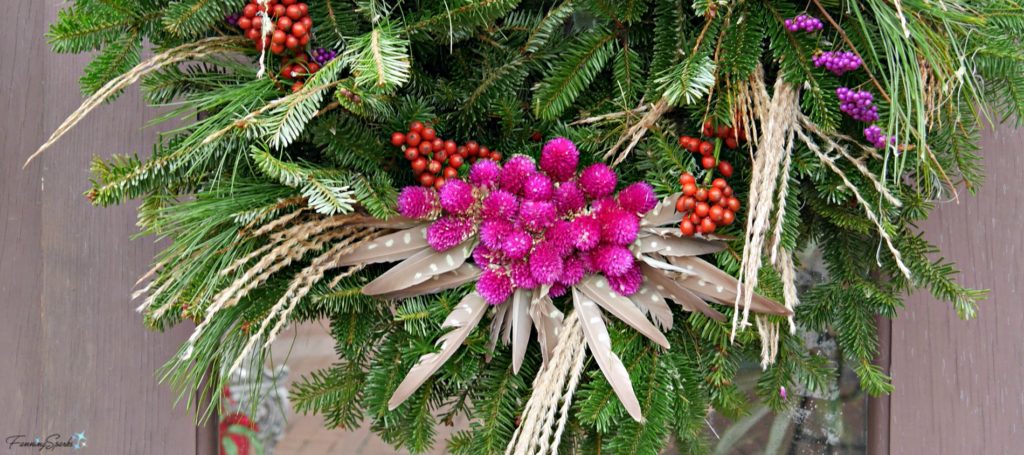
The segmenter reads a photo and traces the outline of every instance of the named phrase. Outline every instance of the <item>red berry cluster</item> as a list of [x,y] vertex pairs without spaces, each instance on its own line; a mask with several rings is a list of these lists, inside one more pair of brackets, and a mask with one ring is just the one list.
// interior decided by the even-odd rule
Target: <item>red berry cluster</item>
[[[701,164],[704,169],[709,170],[717,166],[720,173],[726,177],[732,176],[732,165],[723,160],[716,160],[714,153],[715,144],[709,141],[694,137],[684,135],[679,138],[680,146],[693,153],[698,153],[702,156]],[[703,126],[702,136],[713,140],[719,138],[728,149],[736,149],[740,143],[746,140],[746,135],[743,129],[724,126],[715,126],[708,120]]]
[[[283,54],[286,50],[292,50],[298,53],[299,48],[308,44],[310,38],[309,34],[313,24],[309,14],[308,5],[297,0],[269,0],[266,6],[259,5],[258,0],[250,0],[243,10],[237,24],[245,33],[246,38],[250,39],[256,46],[257,50],[262,50],[265,45],[269,44],[271,52],[278,55]],[[269,43],[262,40],[262,22],[266,17],[259,12],[265,13],[276,20],[272,33],[268,38]]]
[[728,225],[735,221],[735,214],[740,208],[740,202],[724,178],[715,178],[709,187],[699,187],[694,176],[689,173],[685,173],[680,176],[680,182],[682,189],[682,196],[677,200],[676,210],[684,215],[679,228],[684,236],[691,236],[696,233],[709,234],[714,232],[717,227]]
[[302,88],[306,79],[311,75],[317,72],[322,67],[316,62],[311,60],[305,52],[292,57],[284,56],[281,57],[281,76],[284,80],[292,82],[291,91],[296,92]]
[[474,141],[470,141],[460,146],[454,141],[438,137],[434,128],[415,120],[410,125],[408,133],[394,132],[391,137],[391,144],[397,147],[404,147],[404,156],[409,161],[413,171],[416,175],[420,184],[427,187],[433,186],[439,190],[447,180],[457,177],[459,168],[466,162],[474,163],[479,159],[490,159],[499,162],[502,156],[500,152],[490,150]]

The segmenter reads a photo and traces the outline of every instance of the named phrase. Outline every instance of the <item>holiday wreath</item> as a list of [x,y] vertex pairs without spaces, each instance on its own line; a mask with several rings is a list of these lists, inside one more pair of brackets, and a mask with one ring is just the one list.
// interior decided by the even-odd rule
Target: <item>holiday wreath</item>
[[[875,316],[896,317],[904,294],[924,287],[968,319],[984,292],[958,286],[952,265],[930,257],[935,250],[914,228],[936,202],[981,184],[976,143],[982,126],[1023,117],[1024,8],[1011,0],[612,1],[451,0],[447,1],[299,0],[77,0],[63,10],[47,36],[55,52],[98,52],[80,81],[87,99],[36,153],[41,153],[96,107],[138,81],[147,100],[181,125],[167,128],[149,156],[121,155],[94,161],[89,201],[102,206],[140,199],[139,224],[144,233],[171,240],[137,293],[147,325],[160,329],[191,319],[197,329],[161,374],[187,397],[200,391],[200,416],[216,408],[223,383],[244,362],[262,363],[265,349],[289,323],[327,318],[337,344],[338,362],[295,385],[292,397],[300,411],[322,413],[330,426],[353,428],[367,418],[385,441],[419,452],[433,446],[437,423],[465,414],[472,423],[446,443],[453,453],[554,452],[656,453],[672,439],[682,449],[700,451],[706,413],[739,414],[748,399],[731,380],[741,361],[758,360],[763,368],[756,393],[771,409],[784,410],[786,387],[815,389],[835,373],[835,365],[807,350],[795,330],[831,332],[866,392],[880,395],[892,389],[888,376],[870,362],[876,353]],[[795,251],[820,250],[829,274],[798,293]]]

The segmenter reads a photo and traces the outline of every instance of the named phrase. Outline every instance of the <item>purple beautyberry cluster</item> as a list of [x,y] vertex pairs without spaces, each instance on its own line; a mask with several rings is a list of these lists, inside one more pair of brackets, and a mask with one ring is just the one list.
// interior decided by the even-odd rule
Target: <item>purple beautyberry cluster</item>
[[238,23],[239,19],[243,16],[239,13],[231,13],[233,14],[226,15],[224,19],[226,23],[232,26],[238,26]]
[[874,148],[884,148],[887,140],[894,145],[896,141],[895,137],[888,138],[879,126],[873,124],[863,130],[864,134],[867,141],[871,143]]
[[794,18],[785,20],[784,22],[787,29],[791,32],[796,32],[802,30],[808,32],[813,32],[820,31],[823,27],[822,21],[814,17],[806,15],[799,15]]
[[813,58],[813,62],[816,67],[824,67],[829,71],[839,76],[847,72],[859,69],[863,63],[860,57],[852,52],[846,51],[827,51],[819,54]]
[[480,160],[470,169],[469,182],[453,178],[438,191],[421,187],[407,187],[399,196],[398,207],[401,214],[410,218],[435,219],[427,231],[427,241],[436,250],[442,251],[455,246],[478,233],[480,242],[471,255],[482,271],[476,290],[492,306],[506,301],[515,290],[549,286],[551,295],[560,297],[589,273],[603,273],[613,290],[622,295],[633,295],[643,282],[640,268],[629,247],[637,239],[641,217],[655,207],[659,201],[648,183],[633,183],[614,195],[618,180],[616,172],[604,164],[594,164],[577,173],[579,154],[574,143],[564,138],[556,138],[545,144],[538,163],[524,155],[513,156],[502,166],[490,160]]
[[334,59],[337,55],[337,51],[333,50],[329,50],[324,48],[318,48],[310,52],[310,56],[321,66]]
[[879,118],[877,110],[877,106],[873,106],[873,95],[867,91],[858,90],[854,91],[846,87],[841,87],[836,90],[836,94],[840,102],[840,110],[856,120],[864,122],[874,122]]

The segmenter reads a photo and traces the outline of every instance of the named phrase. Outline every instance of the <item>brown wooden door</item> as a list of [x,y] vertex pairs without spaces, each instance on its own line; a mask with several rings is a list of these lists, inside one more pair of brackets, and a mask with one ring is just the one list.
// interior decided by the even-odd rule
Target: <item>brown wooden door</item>
[[960,321],[949,304],[937,301],[925,292],[911,296],[895,321],[881,326],[883,360],[889,364],[896,391],[886,400],[878,400],[872,428],[872,453],[913,454],[1024,454],[1024,184],[1024,130],[1003,129],[986,133],[982,145],[987,180],[975,198],[963,193],[959,202],[940,203],[929,219],[920,226],[926,233],[925,237],[940,247],[946,259],[955,262],[962,273],[960,281],[969,286],[991,289],[989,298],[981,303],[976,320]]
[[77,80],[89,57],[50,54],[43,34],[65,1],[19,0],[5,2],[6,25],[0,29],[0,160],[0,400],[0,453],[32,453],[32,449],[10,450],[4,438],[21,433],[33,438],[41,435],[86,433],[86,448],[79,453],[116,454],[174,454],[213,453],[215,439],[205,429],[197,431],[183,406],[174,407],[174,395],[167,386],[158,384],[155,372],[189,334],[185,325],[163,334],[146,331],[129,298],[132,283],[146,270],[157,248],[151,239],[128,240],[136,232],[134,207],[93,208],[81,195],[88,186],[90,156],[132,152],[149,153],[156,132],[142,127],[152,114],[133,87],[115,103],[100,108],[47,153],[23,171],[22,162],[81,101]]

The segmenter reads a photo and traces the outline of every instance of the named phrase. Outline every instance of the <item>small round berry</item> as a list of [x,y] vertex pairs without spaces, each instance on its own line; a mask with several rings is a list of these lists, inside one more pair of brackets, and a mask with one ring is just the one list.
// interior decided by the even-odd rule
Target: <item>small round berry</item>
[[400,132],[394,132],[391,137],[391,144],[396,147],[405,144],[406,138],[404,134]]
[[415,147],[419,146],[421,142],[421,138],[419,134],[414,130],[406,135],[406,145],[411,147]]
[[444,141],[444,149],[448,155],[455,155],[458,151],[458,147],[455,142],[451,140],[446,140],[448,141]]
[[429,156],[433,151],[433,149],[432,145],[428,142],[421,142],[418,147],[419,150],[421,154],[425,156]]
[[442,168],[442,164],[439,161],[435,160],[431,160],[427,167],[428,172],[432,174],[436,174],[440,172]]
[[490,159],[495,161],[499,161],[503,158],[501,153],[496,151],[492,151],[490,154]]
[[702,132],[703,136],[707,137],[711,137],[714,135],[714,131],[715,131],[710,120],[707,120],[703,125]]
[[443,162],[444,162],[448,159],[448,155],[443,151],[445,150],[438,150],[434,152],[433,159]]
[[716,225],[710,218],[704,217],[701,222],[701,232],[705,234],[709,234],[714,232],[716,228]]
[[445,167],[442,174],[445,179],[452,179],[458,176],[458,170],[454,168],[449,166],[450,167]]
[[688,217],[689,221],[697,227],[699,228],[700,223],[702,218],[700,217],[695,213],[691,213]]
[[732,210],[724,209],[722,216],[722,225],[728,225],[732,224],[735,220],[735,214]]
[[732,187],[727,187],[721,191],[723,191],[723,196],[728,197],[733,195],[733,191]]
[[719,138],[725,138],[731,135],[731,128],[721,125],[715,128],[715,135]]
[[306,3],[298,3],[297,5],[300,9],[301,14],[305,17],[306,16],[307,16],[309,11],[308,6]]
[[705,156],[709,156],[714,150],[714,145],[710,142],[705,141],[700,143],[699,149],[701,154]]
[[731,149],[735,149],[738,147],[738,143],[735,137],[734,136],[730,136],[725,139],[725,144],[727,148]]
[[708,200],[713,203],[716,203],[723,198],[722,190],[716,187],[712,187],[712,188],[708,190]]
[[281,17],[277,22],[277,29],[287,33],[291,30],[293,23],[291,19],[287,17]]
[[685,236],[690,236],[694,235],[695,231],[695,227],[693,223],[688,220],[684,219],[680,225],[680,229],[681,233]]
[[701,160],[702,167],[707,170],[713,169],[716,165],[714,156],[704,156]]
[[293,26],[291,31],[293,36],[297,38],[301,38],[305,36],[308,30],[306,28],[302,23],[295,23]]
[[247,4],[243,9],[243,13],[244,17],[250,19],[255,17],[257,12],[257,5],[253,4]]
[[300,81],[298,81],[293,84],[291,89],[293,93],[300,91],[303,87],[304,83]]
[[470,156],[477,156],[480,150],[480,147],[478,143],[474,141],[470,141],[465,144],[466,149]]
[[436,130],[433,128],[427,127],[422,130],[422,137],[426,140],[432,141],[437,137],[436,134]]
[[288,36],[287,35],[285,44],[287,48],[292,49],[293,49],[297,48],[300,44],[299,40],[294,36]]
[[709,205],[704,202],[700,202],[696,204],[694,210],[694,214],[702,218],[707,216],[709,212]]
[[740,209],[741,205],[739,199],[735,197],[730,197],[728,200],[728,209],[734,212],[738,212]]
[[416,157],[412,162],[411,166],[413,171],[418,174],[423,172],[427,168],[428,164],[428,160],[424,157]]
[[717,205],[710,207],[708,212],[708,216],[716,223],[722,222],[724,215],[725,210],[721,207]]
[[279,30],[275,30],[272,35],[271,39],[273,43],[280,44],[284,44],[286,40],[287,36],[283,31]]
[[412,132],[420,133],[422,132],[424,128],[424,124],[422,122],[418,121],[412,121],[409,126],[409,130]]
[[677,199],[676,203],[675,208],[677,212],[684,212],[685,210],[685,202],[687,198],[688,197],[681,197]]
[[407,160],[412,161],[417,159],[420,155],[418,149],[411,147],[407,147],[404,152],[404,156]]
[[687,211],[692,210],[695,208],[696,204],[696,199],[693,197],[685,197],[681,198],[683,201],[683,211]]
[[693,195],[697,201],[701,201],[702,202],[707,200],[708,195],[707,190],[703,188],[699,188]]
[[300,8],[296,5],[292,5],[287,7],[286,14],[290,19],[295,20],[299,20],[303,15]]
[[687,172],[681,175],[679,181],[680,181],[680,185],[685,186],[687,183],[694,184],[696,183],[695,177],[691,174]]
[[433,175],[429,173],[424,173],[419,176],[419,181],[422,186],[429,187],[434,185],[435,179]]
[[439,190],[445,185],[446,181],[447,180],[443,177],[437,177],[434,181],[434,187]]
[[721,175],[727,178],[732,176],[734,170],[732,166],[729,162],[725,161],[720,161],[718,165],[718,170]]
[[693,196],[699,191],[697,186],[693,183],[687,183],[682,186],[682,193],[687,196]]
[[728,185],[728,184],[725,179],[721,178],[717,178],[712,181],[712,187],[717,188],[721,190],[724,190]]
[[448,157],[448,163],[451,167],[455,169],[459,169],[464,163],[464,158],[460,155],[456,154]]

